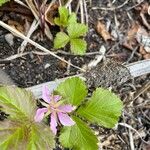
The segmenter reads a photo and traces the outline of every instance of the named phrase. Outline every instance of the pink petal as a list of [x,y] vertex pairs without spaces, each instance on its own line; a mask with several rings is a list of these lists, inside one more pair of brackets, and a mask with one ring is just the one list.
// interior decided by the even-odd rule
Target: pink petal
[[43,86],[42,91],[42,98],[45,102],[50,103],[50,94],[49,90],[47,86]]
[[71,126],[75,124],[75,123],[69,116],[69,115],[64,113],[58,112],[58,116],[59,120],[60,121],[62,125],[67,126]]
[[49,110],[46,108],[39,108],[38,110],[37,108],[36,114],[34,118],[35,121],[37,122],[41,122],[44,116],[44,114]]
[[57,117],[55,113],[53,113],[51,114],[51,118],[50,127],[51,129],[54,134],[55,136],[57,132],[57,127],[56,129],[57,125]]
[[51,95],[50,98],[51,99],[55,100],[53,101],[55,102],[59,101],[62,97],[63,96],[57,95]]
[[74,107],[70,105],[63,105],[65,106],[60,106],[57,108],[63,112],[68,112],[68,113],[73,111],[74,109],[75,111],[75,107]]

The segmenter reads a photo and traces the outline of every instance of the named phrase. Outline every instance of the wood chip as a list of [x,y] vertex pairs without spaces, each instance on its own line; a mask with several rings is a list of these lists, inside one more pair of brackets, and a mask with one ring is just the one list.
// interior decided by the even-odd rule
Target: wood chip
[[102,37],[105,41],[106,42],[108,40],[112,40],[113,39],[109,32],[106,30],[106,27],[102,22],[98,21],[96,28],[97,31]]
[[140,27],[140,26],[136,21],[135,24],[134,22],[129,30],[128,30],[125,42],[123,43],[123,47],[124,46],[129,49],[133,50],[135,46],[137,46],[136,36],[137,32]]

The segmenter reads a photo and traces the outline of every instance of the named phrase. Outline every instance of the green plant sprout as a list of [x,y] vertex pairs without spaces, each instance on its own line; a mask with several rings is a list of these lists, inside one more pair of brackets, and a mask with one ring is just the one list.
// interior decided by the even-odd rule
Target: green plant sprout
[[[9,117],[0,123],[0,143],[0,149],[8,149],[13,145],[14,149],[24,148],[28,150],[39,149],[50,149],[54,148],[54,135],[58,137],[60,144],[65,148],[69,148],[75,150],[98,150],[98,140],[96,136],[88,125],[92,123],[109,128],[114,127],[120,117],[123,106],[122,101],[113,93],[106,89],[101,88],[97,88],[93,93],[91,97],[88,96],[88,92],[87,87],[85,82],[78,77],[74,77],[66,80],[58,85],[57,89],[53,93],[49,93],[48,88],[44,86],[42,97],[45,102],[40,102],[44,107],[36,109],[36,103],[30,92],[19,88],[11,87],[0,87],[0,102],[2,109],[5,113],[9,114]],[[50,128],[40,123],[44,117],[50,118]],[[23,144],[23,148],[20,146]],[[26,142],[23,140],[26,139]]]
[[0,0],[0,6],[1,6],[5,3],[11,0]]
[[[81,38],[81,37],[85,36],[88,29],[86,25],[79,23],[77,23],[77,18],[75,13],[71,13],[69,16],[69,12],[67,8],[63,7],[59,7],[59,17],[55,18],[54,21],[56,25],[60,26],[61,30],[63,26],[63,28],[66,30],[57,33],[55,38],[54,41],[54,48],[56,49],[65,47],[69,42],[70,44],[70,49],[72,53],[79,55],[84,55],[86,51],[87,44],[85,40]],[[68,32],[65,32],[66,31]]]
[[70,24],[77,23],[77,18],[75,13],[71,13],[70,15],[68,9],[62,6],[63,7],[59,7],[58,12],[59,10],[59,17],[57,17],[54,19],[54,23],[59,26],[62,27],[66,27]]

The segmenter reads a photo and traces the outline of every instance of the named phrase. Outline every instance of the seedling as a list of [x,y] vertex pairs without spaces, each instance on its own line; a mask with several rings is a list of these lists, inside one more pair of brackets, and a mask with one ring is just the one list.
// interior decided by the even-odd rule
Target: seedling
[[68,9],[67,9],[64,7],[59,7],[59,17],[55,18],[55,20],[54,20],[56,25],[60,26],[61,31],[63,26],[64,30],[65,31],[58,32],[54,40],[54,48],[56,49],[65,47],[69,42],[70,44],[70,48],[72,53],[79,55],[84,55],[86,51],[87,44],[86,41],[81,38],[81,37],[85,36],[88,29],[86,25],[79,23],[77,23],[77,18],[75,13],[73,13],[69,15]]

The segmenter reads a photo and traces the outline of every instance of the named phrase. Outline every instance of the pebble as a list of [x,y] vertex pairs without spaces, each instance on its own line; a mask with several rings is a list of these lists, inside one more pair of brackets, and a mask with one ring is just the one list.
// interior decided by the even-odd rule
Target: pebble
[[14,44],[14,36],[10,33],[9,33],[5,35],[5,38],[6,42],[10,45],[8,46],[13,46]]
[[50,68],[50,64],[48,63],[47,64],[46,63],[44,67],[46,70],[49,66]]

